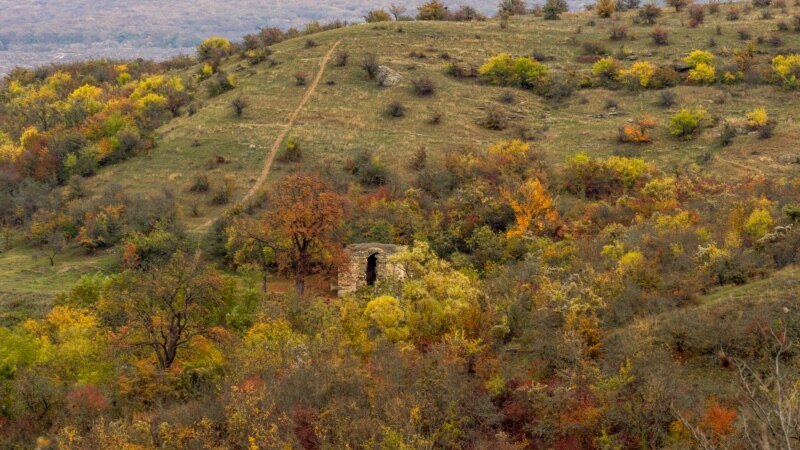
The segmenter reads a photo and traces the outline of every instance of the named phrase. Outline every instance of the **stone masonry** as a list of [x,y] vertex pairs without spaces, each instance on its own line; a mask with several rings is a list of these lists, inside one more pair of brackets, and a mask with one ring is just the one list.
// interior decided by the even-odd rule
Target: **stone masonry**
[[346,247],[345,252],[347,259],[340,269],[338,276],[338,292],[340,297],[355,292],[360,288],[365,286],[379,284],[384,281],[403,278],[403,272],[401,268],[389,261],[388,256],[403,251],[405,247],[390,244],[372,243],[354,244]]

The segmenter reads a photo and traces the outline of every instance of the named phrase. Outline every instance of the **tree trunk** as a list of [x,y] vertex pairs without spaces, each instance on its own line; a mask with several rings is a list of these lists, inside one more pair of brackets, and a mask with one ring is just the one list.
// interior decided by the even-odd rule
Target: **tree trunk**
[[305,281],[304,277],[297,277],[295,281],[295,288],[298,295],[303,296],[304,294],[305,285]]
[[178,345],[177,342],[177,338],[170,338],[168,343],[165,349],[164,362],[164,368],[169,369],[174,361],[177,355],[177,349]]
[[262,293],[266,294],[267,292],[267,279],[268,277],[267,272],[262,272],[261,279],[261,289]]

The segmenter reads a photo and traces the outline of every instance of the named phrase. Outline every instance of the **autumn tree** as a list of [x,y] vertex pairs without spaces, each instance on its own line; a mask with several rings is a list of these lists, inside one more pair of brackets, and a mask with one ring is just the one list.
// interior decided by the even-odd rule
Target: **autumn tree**
[[39,87],[31,87],[23,94],[12,103],[25,118],[27,123],[36,126],[43,131],[47,131],[53,126],[57,119],[57,114],[56,103],[58,100],[58,96],[56,92],[52,87],[46,85]]
[[526,8],[524,0],[501,0],[498,6],[498,14],[519,15],[524,15],[526,12]]
[[66,236],[65,229],[68,224],[68,218],[62,214],[57,212],[44,210],[36,213],[32,220],[30,227],[26,236],[29,241],[37,247],[40,254],[47,257],[51,266],[55,266],[55,257],[63,251],[66,244]]
[[516,224],[514,228],[508,231],[508,237],[528,235],[528,233],[541,231],[544,227],[546,222],[557,220],[558,214],[554,207],[554,201],[551,195],[538,179],[530,179],[522,184],[515,194],[505,189],[501,189],[501,195],[507,202],[514,212]]
[[233,254],[234,262],[239,265],[251,265],[258,268],[261,276],[261,292],[267,293],[268,276],[275,263],[275,248],[272,237],[265,228],[260,226],[258,221],[245,218],[236,218],[227,230],[228,241],[226,243],[227,250]]
[[122,296],[125,310],[128,319],[127,328],[123,332],[133,346],[142,346],[152,348],[161,369],[169,369],[175,361],[179,349],[186,345],[193,337],[206,334],[208,329],[205,319],[212,308],[220,302],[222,285],[222,278],[204,264],[199,253],[188,255],[179,251],[163,266],[141,273],[131,273],[132,281]]
[[609,18],[613,13],[616,9],[617,5],[617,0],[599,0],[596,5],[596,11],[599,17],[605,18]]
[[417,20],[444,20],[447,18],[448,10],[446,6],[441,2],[437,0],[432,0],[418,7],[418,11]]
[[269,233],[276,255],[278,267],[281,272],[294,278],[298,293],[303,294],[306,276],[323,271],[331,266],[339,252],[339,244],[336,237],[341,221],[345,218],[344,199],[336,193],[330,190],[321,179],[315,175],[289,175],[277,184],[269,196],[269,209],[263,218],[262,225]]
[[391,17],[389,13],[382,9],[377,9],[369,12],[364,18],[367,23],[383,22],[390,21]]
[[225,38],[216,36],[217,37],[211,37],[202,42],[197,49],[198,59],[202,61],[218,60],[227,56],[232,52],[232,44]]

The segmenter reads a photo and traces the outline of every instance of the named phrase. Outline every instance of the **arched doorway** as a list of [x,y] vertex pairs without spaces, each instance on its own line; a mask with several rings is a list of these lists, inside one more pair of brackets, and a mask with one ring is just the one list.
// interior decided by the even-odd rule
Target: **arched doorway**
[[366,280],[367,286],[374,286],[377,279],[377,254],[372,254],[374,255],[369,256],[367,260]]

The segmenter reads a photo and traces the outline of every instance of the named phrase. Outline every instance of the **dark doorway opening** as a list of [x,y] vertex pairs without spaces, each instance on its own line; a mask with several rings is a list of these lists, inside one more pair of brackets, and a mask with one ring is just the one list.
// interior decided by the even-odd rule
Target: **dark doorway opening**
[[377,279],[377,256],[378,255],[374,254],[368,257],[367,263],[366,280],[368,286],[374,286]]

